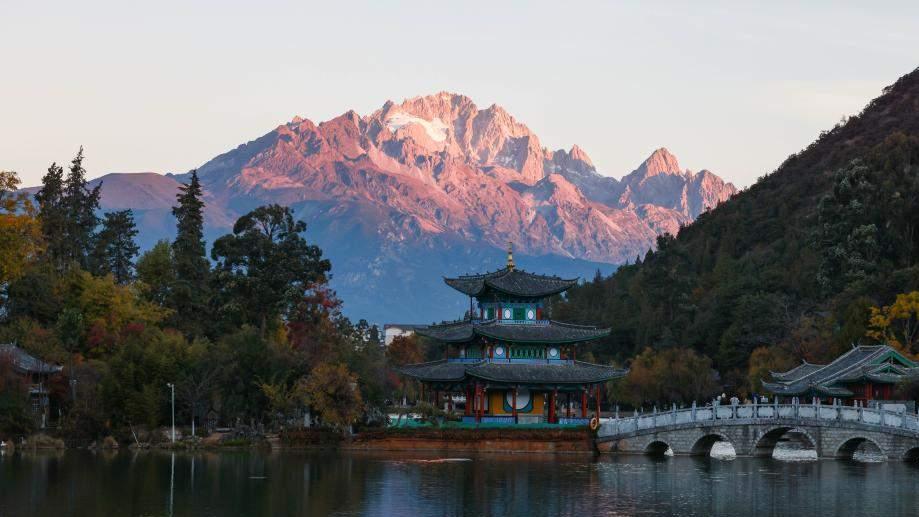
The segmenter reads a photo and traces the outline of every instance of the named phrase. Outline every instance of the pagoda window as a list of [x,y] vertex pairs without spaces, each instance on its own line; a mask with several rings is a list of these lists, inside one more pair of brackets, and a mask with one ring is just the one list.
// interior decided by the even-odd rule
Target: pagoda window
[[526,319],[525,318],[525,308],[521,307],[515,307],[513,310],[513,319],[518,321]]
[[493,307],[488,307],[486,310],[487,319],[490,320],[495,318],[495,308]]

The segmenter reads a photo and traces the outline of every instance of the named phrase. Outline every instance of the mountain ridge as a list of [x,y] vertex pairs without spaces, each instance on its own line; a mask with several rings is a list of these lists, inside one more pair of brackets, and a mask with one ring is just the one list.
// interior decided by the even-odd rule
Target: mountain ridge
[[[396,286],[385,270],[415,264],[426,271],[415,277],[422,289],[437,290],[439,276],[491,265],[490,252],[499,257],[510,240],[519,256],[535,258],[534,267],[562,267],[550,256],[580,263],[579,276],[591,275],[598,267],[607,271],[651,249],[659,232],[675,233],[704,211],[736,194],[736,187],[707,171],[676,170],[679,161],[662,147],[621,180],[600,174],[582,147],[550,151],[529,128],[497,104],[481,109],[467,96],[443,92],[385,104],[364,117],[352,110],[318,124],[299,115],[261,136],[216,156],[197,169],[207,197],[208,241],[229,230],[235,217],[267,202],[288,205],[309,225],[308,235],[325,249],[335,265],[333,284],[354,313],[378,320],[395,319],[373,295],[369,303],[357,300],[376,289],[395,290],[407,296],[408,286]],[[162,196],[149,196],[141,203],[144,225],[158,216],[169,222],[168,206],[146,206]],[[455,317],[456,303],[436,308],[420,297],[418,303],[428,308],[425,317]],[[103,178],[103,202],[108,189],[118,187],[122,205],[131,204],[131,189],[120,187],[123,177],[111,186]],[[187,175],[166,175],[164,182],[182,182]],[[169,238],[162,223],[150,235]],[[418,257],[439,257],[418,265]],[[464,246],[477,251],[467,254],[458,251]],[[427,270],[440,263],[441,271]],[[356,242],[346,234],[360,235]]]

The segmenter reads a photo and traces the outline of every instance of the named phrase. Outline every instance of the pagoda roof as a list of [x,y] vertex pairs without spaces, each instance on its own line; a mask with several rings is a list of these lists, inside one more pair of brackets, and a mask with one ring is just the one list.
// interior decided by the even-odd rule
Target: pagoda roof
[[805,360],[802,364],[786,372],[770,372],[775,379],[783,381],[792,381],[797,380],[826,366],[826,365],[807,363]]
[[416,329],[417,334],[440,341],[452,343],[468,342],[479,336],[510,342],[523,343],[569,343],[585,341],[596,339],[609,335],[611,329],[577,325],[549,320],[533,323],[509,324],[494,320],[470,320],[440,325],[433,325],[423,329]]
[[507,363],[483,360],[478,362],[468,363],[440,360],[432,362],[408,365],[396,369],[401,373],[426,382],[458,382],[470,378],[499,383],[522,384],[589,384],[603,382],[624,376],[629,371],[613,367],[577,361],[570,361],[538,363]]
[[575,285],[579,279],[565,279],[555,276],[541,275],[520,270],[513,267],[506,267],[497,271],[480,274],[466,275],[453,278],[444,278],[444,282],[451,287],[469,296],[479,296],[485,293],[489,288],[508,295],[524,297],[544,297],[564,292]]
[[827,365],[816,365],[805,363],[787,372],[779,373],[772,372],[773,381],[763,381],[764,388],[777,395],[799,395],[813,393],[830,396],[851,396],[852,392],[844,385],[864,381],[880,383],[895,383],[907,375],[916,375],[919,371],[917,364],[902,355],[894,349],[885,345],[877,346],[857,346]]
[[8,357],[14,367],[22,372],[31,373],[44,373],[48,374],[62,371],[62,366],[53,365],[45,362],[31,355],[24,350],[13,344],[0,344],[0,358]]

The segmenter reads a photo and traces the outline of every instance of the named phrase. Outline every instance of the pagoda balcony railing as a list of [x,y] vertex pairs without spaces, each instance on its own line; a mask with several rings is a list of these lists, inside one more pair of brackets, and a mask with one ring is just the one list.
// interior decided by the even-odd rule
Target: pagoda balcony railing
[[[462,422],[466,424],[474,424],[479,423],[490,424],[515,425],[515,423],[513,415],[483,415],[480,421],[476,422],[476,416],[466,415],[462,417]],[[527,424],[543,424],[548,423],[548,418],[544,415],[538,415],[518,414],[516,424],[526,425]],[[561,425],[588,425],[591,418],[572,417],[559,417],[557,423]]]
[[522,319],[524,320],[506,319],[481,319],[477,318],[472,320],[474,324],[495,323],[503,325],[532,325],[547,326],[550,324],[550,320],[545,319],[539,320],[530,320]]
[[485,362],[503,364],[555,364],[559,365],[564,364],[573,364],[575,360],[567,359],[528,358],[468,358],[458,358],[448,358],[446,362],[455,363],[465,363],[467,364]]

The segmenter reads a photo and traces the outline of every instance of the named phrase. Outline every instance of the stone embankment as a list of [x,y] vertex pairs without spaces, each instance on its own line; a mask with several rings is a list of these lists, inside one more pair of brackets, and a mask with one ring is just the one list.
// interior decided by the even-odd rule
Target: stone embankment
[[550,430],[478,429],[412,429],[410,430],[386,430],[362,433],[341,444],[341,448],[347,450],[398,451],[426,451],[501,453],[583,453],[590,454],[595,451],[593,440],[588,431],[580,429]]

